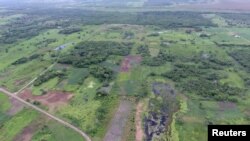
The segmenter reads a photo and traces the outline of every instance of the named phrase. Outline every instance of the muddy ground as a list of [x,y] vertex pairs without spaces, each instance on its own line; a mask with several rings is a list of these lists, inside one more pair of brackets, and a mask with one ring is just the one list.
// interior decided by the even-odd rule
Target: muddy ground
[[136,114],[135,118],[136,128],[136,141],[143,141],[144,135],[143,127],[142,125],[143,121],[142,116],[143,110],[143,106],[144,106],[142,102],[139,102],[136,108]]
[[128,56],[124,58],[121,65],[120,71],[123,72],[129,72],[133,66],[134,65],[139,64],[142,60],[141,56]]
[[38,96],[32,95],[32,92],[29,90],[27,89],[20,93],[19,97],[23,99],[31,102],[35,102],[35,101],[40,103],[44,106],[48,107],[49,112],[53,112],[57,110],[57,108],[59,108],[64,105],[68,103],[73,96],[74,95],[69,93],[58,91],[51,91],[44,95]]
[[[172,86],[168,84],[160,82],[155,82],[153,83],[152,84],[152,92],[154,93],[155,97],[150,99],[149,101],[148,110],[148,114],[144,119],[144,128],[145,140],[147,141],[151,141],[155,138],[159,138],[161,141],[160,136],[165,133],[166,133],[168,125],[171,123],[171,119],[172,115],[178,108],[178,106],[176,98],[176,93]],[[158,99],[163,99],[161,100]]]

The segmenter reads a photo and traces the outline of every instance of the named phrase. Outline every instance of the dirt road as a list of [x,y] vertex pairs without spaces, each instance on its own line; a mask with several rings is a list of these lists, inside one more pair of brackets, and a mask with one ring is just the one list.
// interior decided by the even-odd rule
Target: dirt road
[[132,108],[131,102],[124,100],[122,101],[121,101],[120,105],[115,115],[110,124],[110,127],[106,134],[106,135],[103,141],[121,141],[124,129],[126,125],[127,119],[128,121],[129,114]]
[[142,128],[142,117],[141,117],[143,110],[143,106],[144,106],[142,102],[139,102],[136,108],[136,115],[135,119],[136,123],[136,141],[143,141],[144,135],[144,130]]
[[90,137],[85,133],[78,128],[74,126],[67,122],[60,119],[45,111],[38,107],[37,107],[30,103],[26,101],[15,95],[17,93],[12,93],[4,89],[0,88],[0,92],[2,92],[8,96],[15,99],[24,104],[45,115],[51,118],[52,119],[53,119],[62,124],[72,129],[77,132],[84,137],[86,141],[91,141]]

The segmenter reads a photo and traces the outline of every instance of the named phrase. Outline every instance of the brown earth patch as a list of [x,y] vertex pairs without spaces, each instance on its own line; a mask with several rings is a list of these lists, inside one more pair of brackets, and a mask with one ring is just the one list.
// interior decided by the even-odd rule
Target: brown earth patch
[[69,101],[73,96],[73,94],[70,94],[65,92],[57,91],[53,91],[49,92],[45,95],[37,96],[32,95],[32,92],[29,90],[27,89],[20,93],[19,97],[25,100],[30,100],[28,101],[32,102],[36,101],[39,102],[43,105],[48,107],[49,108],[49,112],[53,112],[62,106],[68,103]]
[[13,98],[9,98],[11,104],[11,108],[7,111],[7,115],[13,116],[14,115],[20,111],[25,107],[22,103],[17,100]]
[[142,121],[141,117],[143,110],[143,103],[141,102],[137,105],[136,110],[136,115],[135,119],[136,127],[136,141],[143,141],[144,135],[144,130],[142,128]]
[[141,56],[128,56],[124,58],[121,64],[121,66],[120,71],[123,72],[129,72],[134,64],[139,64],[142,60]]
[[230,109],[235,109],[237,107],[235,103],[229,102],[218,102],[219,107],[220,111],[224,111]]

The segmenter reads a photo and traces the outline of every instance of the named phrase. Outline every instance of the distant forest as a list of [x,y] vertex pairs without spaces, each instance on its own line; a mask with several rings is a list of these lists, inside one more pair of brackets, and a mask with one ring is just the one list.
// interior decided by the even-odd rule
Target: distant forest
[[67,9],[50,9],[52,8],[44,9],[40,9],[34,10],[24,9],[20,9],[18,13],[25,14],[25,17],[18,18],[12,22],[0,28],[4,29],[0,38],[0,43],[12,43],[20,39],[25,38],[29,38],[38,35],[42,31],[55,28],[61,27],[66,28],[70,27],[70,24],[79,25],[89,25],[112,24],[124,24],[147,25],[152,25],[157,26],[163,28],[169,28],[192,27],[194,28],[199,27],[203,27],[216,26],[210,20],[206,19],[201,15],[203,13],[193,12],[139,12],[135,13],[123,12],[107,12],[83,10],[79,10]]

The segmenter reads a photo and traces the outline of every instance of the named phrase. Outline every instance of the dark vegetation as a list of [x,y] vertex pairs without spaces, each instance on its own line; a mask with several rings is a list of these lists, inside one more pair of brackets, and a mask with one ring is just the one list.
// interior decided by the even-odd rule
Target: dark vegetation
[[249,87],[250,87],[250,78],[245,78],[244,81],[246,86]]
[[58,32],[61,34],[70,34],[81,31],[81,28],[73,27],[70,27],[63,29]]
[[237,96],[241,95],[244,91],[245,90],[236,87],[232,87],[225,83],[226,84],[222,84],[218,81],[224,77],[214,71],[208,69],[198,68],[200,67],[196,65],[184,64],[176,64],[173,69],[169,72],[163,74],[161,75],[172,80],[179,84],[176,86],[178,87],[184,91],[197,94],[203,96],[207,98],[214,98],[217,100],[223,100],[238,101],[232,96]]
[[96,78],[97,78],[102,82],[107,82],[113,79],[114,78],[114,74],[113,70],[110,69],[105,67],[102,67],[98,65],[94,66],[90,66],[89,71],[90,69],[90,74],[91,74]]
[[48,45],[52,43],[57,42],[57,39],[46,39],[41,41],[40,41],[37,43],[35,43],[35,47],[36,46],[39,48],[44,47],[48,47]]
[[85,24],[89,25],[110,24],[125,24],[148,25],[155,25],[164,28],[192,27],[215,26],[210,20],[203,18],[202,13],[194,12],[139,12],[135,13],[117,12],[103,12],[83,10],[81,11],[78,9],[70,9],[40,8],[36,8],[36,10],[29,9],[25,9],[19,10],[18,14],[25,14],[25,16],[18,18],[10,23],[3,26],[2,29],[4,29],[0,38],[0,43],[9,44],[13,43],[21,39],[26,38],[30,38],[36,36],[43,31],[50,29],[54,29],[63,28],[59,33],[64,34],[69,34],[80,31],[82,29],[75,27],[70,27],[70,25],[80,25]]
[[246,13],[221,13],[223,14],[218,14],[221,16],[226,19],[229,25],[232,26],[237,26],[238,24],[243,25],[245,25],[249,27],[250,25],[250,14]]
[[123,43],[108,41],[87,41],[78,44],[73,48],[69,54],[64,54],[66,55],[61,56],[58,62],[64,64],[69,64],[79,68],[87,68],[89,73],[99,80],[100,82],[104,82],[107,83],[114,79],[115,75],[115,72],[111,69],[107,67],[101,65],[99,64],[107,60],[107,59],[110,55],[123,56],[128,56],[133,45],[133,43]]
[[[96,111],[96,120],[94,128],[88,128],[87,133],[91,135],[95,135],[99,133],[105,133],[107,129],[106,129],[109,122],[110,122],[110,118],[112,118],[113,114],[110,114],[112,110],[117,103],[117,99],[118,97],[114,95],[112,95],[108,96],[102,97],[100,101],[102,106],[99,107]],[[100,97],[97,97],[97,101],[99,99]],[[101,136],[103,136],[102,134]]]
[[192,57],[191,61],[196,63],[200,65],[198,67],[201,69],[207,69],[222,70],[226,67],[228,67],[232,66],[232,62],[228,60],[222,60],[218,58],[215,54],[213,54],[207,53],[209,54],[203,53],[201,52],[200,56],[196,56]]
[[35,80],[34,85],[34,86],[38,86],[50,80],[51,79],[56,78],[54,77],[59,77],[61,79],[65,76],[65,72],[61,71],[60,71],[51,70],[47,72],[42,75],[41,75]]
[[240,64],[249,72],[250,72],[250,50],[248,49],[244,50],[236,50],[230,53],[229,52],[230,56],[231,56]]
[[243,47],[250,47],[250,45],[246,44],[235,44],[223,42],[214,42],[217,46],[222,47],[240,47],[238,46]]
[[18,18],[12,22],[7,24],[3,26],[2,36],[0,38],[0,43],[9,44],[13,43],[19,40],[19,39],[28,38],[30,38],[39,35],[40,32],[49,29],[57,28],[59,26],[65,26],[65,22],[55,21],[51,22],[47,22],[51,20],[51,19],[45,16],[46,17],[44,17],[37,15],[26,15],[26,16],[19,18]]
[[153,137],[159,135],[164,134],[167,129],[166,128],[167,126],[171,121],[172,114],[177,110],[178,110],[178,103],[176,99],[176,94],[174,90],[170,85],[158,82],[154,82],[152,85],[152,90],[155,95],[155,97],[154,98],[150,98],[148,107],[149,111],[148,115],[145,117],[144,122],[144,130],[146,138],[146,141],[152,141]]
[[12,65],[17,65],[27,63],[25,62],[31,61],[40,57],[42,55],[38,54],[33,54],[32,56],[28,57],[23,57],[19,59],[12,63]]
[[10,119],[10,116],[5,113],[6,112],[0,111],[0,127],[1,129],[4,125],[4,123]]
[[174,56],[169,53],[168,53],[164,50],[161,49],[159,52],[158,56],[154,57],[151,57],[149,52],[149,48],[146,46],[140,46],[138,49],[138,53],[141,54],[141,55],[143,58],[142,64],[150,66],[159,66],[164,65],[167,61],[171,61],[170,62],[174,60]]
[[76,45],[72,51],[71,50],[70,54],[64,55],[59,59],[59,63],[68,64],[70,64],[76,67],[89,67],[87,66],[98,64],[104,61],[111,55],[125,56],[129,54],[133,43],[123,43],[108,41],[86,41],[88,42],[83,42]]
[[36,14],[53,17],[53,19],[70,19],[72,23],[73,22],[81,23],[86,24],[126,24],[149,25],[155,25],[167,28],[186,27],[209,26],[216,26],[209,20],[204,18],[201,14],[202,13],[194,12],[140,12],[135,13],[117,12],[107,12],[89,11],[85,10],[81,11],[72,9],[64,10],[60,9],[50,9],[46,11],[37,9],[36,11],[26,11],[27,14]]

